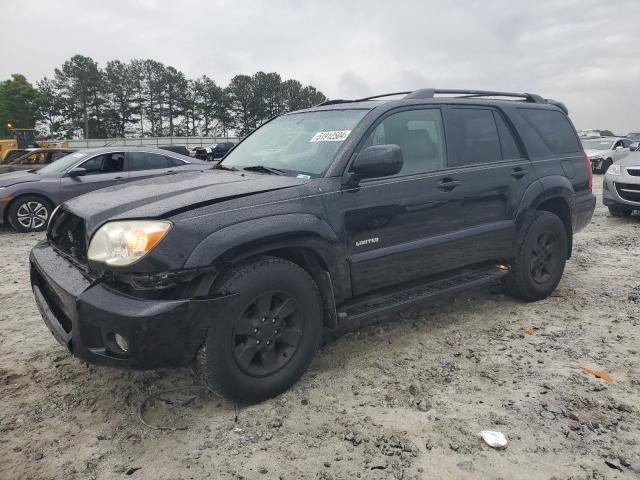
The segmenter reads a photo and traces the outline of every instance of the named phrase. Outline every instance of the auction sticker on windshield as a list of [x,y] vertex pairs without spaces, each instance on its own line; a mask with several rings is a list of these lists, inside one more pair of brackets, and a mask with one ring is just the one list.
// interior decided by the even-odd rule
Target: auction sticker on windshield
[[310,142],[330,142],[343,141],[347,138],[351,131],[352,130],[344,130],[340,131],[330,131],[318,132],[311,138]]

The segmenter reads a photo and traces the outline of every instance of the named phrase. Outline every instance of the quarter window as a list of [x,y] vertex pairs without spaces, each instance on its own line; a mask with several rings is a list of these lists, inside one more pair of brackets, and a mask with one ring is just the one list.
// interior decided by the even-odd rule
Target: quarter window
[[168,162],[169,167],[177,167],[182,166],[186,164],[186,162],[177,159],[172,157],[166,157]]
[[157,154],[145,152],[129,152],[129,170],[133,171],[148,170],[167,168],[168,164],[167,158],[165,156]]
[[442,117],[439,109],[418,109],[404,111],[393,114],[384,119],[369,136],[365,142],[363,148],[374,145],[391,144],[398,145],[402,151],[403,161],[402,169],[398,175],[406,175],[436,171],[445,168],[445,155]]
[[575,133],[566,115],[558,111],[554,110],[527,108],[518,108],[520,114],[533,128],[552,152],[558,154],[579,152],[581,148]]

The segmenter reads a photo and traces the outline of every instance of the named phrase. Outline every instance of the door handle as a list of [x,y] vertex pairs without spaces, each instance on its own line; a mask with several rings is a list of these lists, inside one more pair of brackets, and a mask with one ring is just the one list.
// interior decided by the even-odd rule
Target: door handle
[[125,178],[121,176],[117,177],[115,177],[114,180],[119,181]]
[[461,182],[453,179],[449,177],[448,177],[441,180],[437,182],[438,188],[439,190],[447,192],[452,190],[462,184],[461,183]]
[[511,177],[517,180],[518,180],[522,178],[528,174],[527,170],[525,170],[519,167],[517,167],[512,170]]
[[164,173],[168,174],[172,174],[176,172],[173,170],[169,170]]

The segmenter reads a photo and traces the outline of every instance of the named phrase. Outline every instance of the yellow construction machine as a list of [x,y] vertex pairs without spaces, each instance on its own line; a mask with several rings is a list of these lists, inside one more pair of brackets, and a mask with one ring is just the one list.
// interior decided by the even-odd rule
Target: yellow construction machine
[[11,124],[6,125],[14,138],[6,139],[0,139],[0,164],[23,154],[30,148],[68,148],[68,141],[57,142],[43,141],[36,141],[36,129],[30,129],[13,128]]

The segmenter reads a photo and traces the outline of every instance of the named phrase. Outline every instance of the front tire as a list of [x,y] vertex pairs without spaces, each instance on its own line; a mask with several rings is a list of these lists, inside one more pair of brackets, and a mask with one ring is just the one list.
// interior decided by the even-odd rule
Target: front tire
[[567,236],[563,222],[558,216],[550,212],[539,211],[530,224],[524,239],[520,245],[510,273],[503,281],[506,292],[515,297],[527,301],[534,301],[546,298],[555,290],[563,274],[567,256]]
[[601,168],[601,173],[604,174],[606,173],[609,167],[613,164],[613,160],[609,158],[604,161]]
[[318,288],[309,274],[295,263],[275,257],[263,257],[232,268],[214,286],[215,292],[232,292],[236,294],[213,322],[198,360],[198,365],[208,387],[239,403],[256,403],[280,394],[292,386],[307,369],[319,346],[322,330],[322,305]]
[[14,229],[19,232],[33,232],[45,230],[49,219],[53,209],[51,203],[46,199],[37,195],[27,195],[17,199],[9,206],[8,215],[9,222]]

